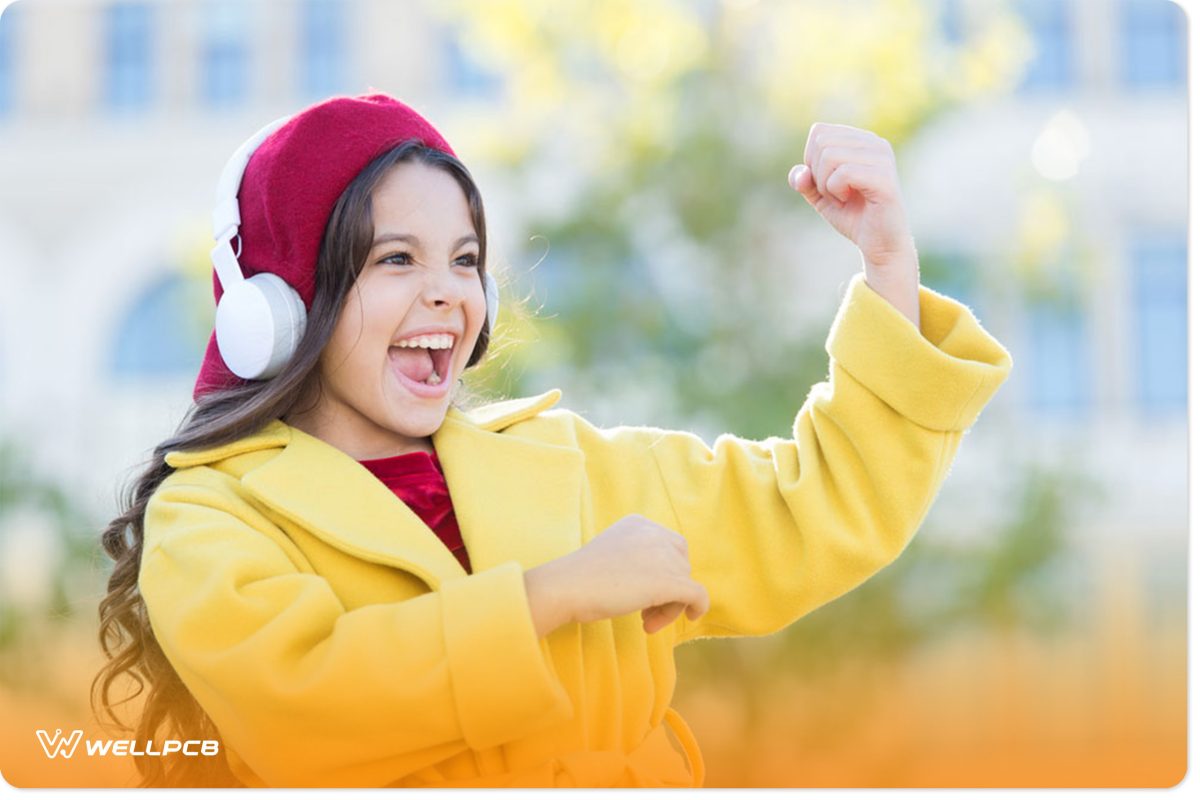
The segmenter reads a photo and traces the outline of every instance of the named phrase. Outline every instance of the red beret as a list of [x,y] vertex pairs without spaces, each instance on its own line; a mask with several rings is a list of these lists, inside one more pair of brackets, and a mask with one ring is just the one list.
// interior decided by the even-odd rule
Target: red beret
[[[333,207],[344,189],[374,158],[405,139],[416,138],[428,146],[454,156],[453,150],[436,129],[410,106],[384,93],[374,93],[356,96],[336,96],[314,104],[296,114],[261,143],[248,162],[238,191],[241,249],[238,260],[246,277],[262,272],[276,273],[298,292],[307,310],[311,310],[315,281],[315,268],[324,231]],[[221,358],[213,330],[192,395],[197,400],[208,391],[247,383],[231,372]],[[214,269],[213,276],[214,297],[219,302],[223,291]]]

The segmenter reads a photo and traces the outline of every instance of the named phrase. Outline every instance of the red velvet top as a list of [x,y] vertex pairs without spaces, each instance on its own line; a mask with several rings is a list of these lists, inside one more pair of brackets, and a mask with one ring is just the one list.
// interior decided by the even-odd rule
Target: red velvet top
[[415,451],[391,457],[358,461],[378,478],[434,531],[456,557],[470,575],[471,567],[454,512],[446,481],[436,454]]

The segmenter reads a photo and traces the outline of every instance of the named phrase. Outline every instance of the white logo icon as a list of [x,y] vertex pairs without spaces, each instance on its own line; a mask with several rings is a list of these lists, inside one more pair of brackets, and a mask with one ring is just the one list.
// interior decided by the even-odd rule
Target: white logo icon
[[71,758],[83,734],[83,730],[75,729],[69,737],[64,737],[62,729],[57,729],[52,737],[45,730],[39,729],[36,733],[48,758],[57,758],[60,754],[65,758]]

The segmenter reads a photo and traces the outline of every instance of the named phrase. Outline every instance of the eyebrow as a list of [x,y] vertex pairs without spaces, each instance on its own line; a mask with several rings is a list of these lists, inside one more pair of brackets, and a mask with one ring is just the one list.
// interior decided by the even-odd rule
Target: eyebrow
[[[393,241],[401,241],[406,242],[418,248],[422,248],[420,238],[412,234],[396,233],[385,233],[376,238],[372,244],[372,249],[376,248],[385,243]],[[453,243],[450,249],[452,251],[456,250],[464,244],[470,242],[478,243],[478,237],[474,234],[469,234],[461,237]]]

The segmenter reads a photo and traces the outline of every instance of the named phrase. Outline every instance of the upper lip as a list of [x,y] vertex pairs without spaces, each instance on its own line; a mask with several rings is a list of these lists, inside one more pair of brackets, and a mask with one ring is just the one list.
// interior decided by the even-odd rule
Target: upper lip
[[448,334],[453,336],[455,345],[461,337],[461,332],[455,329],[438,326],[429,326],[427,327],[415,329],[405,332],[397,337],[392,344],[395,345],[404,340],[424,336]]

